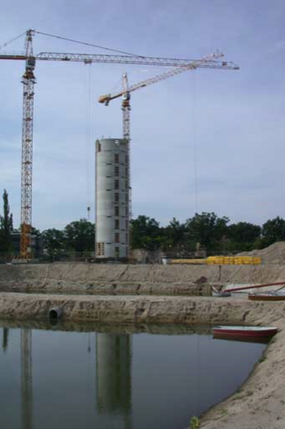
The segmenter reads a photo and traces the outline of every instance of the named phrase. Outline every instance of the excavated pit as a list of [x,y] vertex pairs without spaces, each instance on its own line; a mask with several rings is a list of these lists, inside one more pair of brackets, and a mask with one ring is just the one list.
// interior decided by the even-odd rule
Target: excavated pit
[[226,324],[270,325],[279,327],[279,332],[271,341],[265,352],[261,363],[256,364],[249,378],[237,393],[205,413],[201,420],[201,427],[208,429],[220,429],[241,428],[245,429],[284,428],[285,416],[284,398],[285,394],[284,380],[285,376],[285,304],[281,302],[252,302],[244,298],[219,298],[191,296],[181,296],[208,292],[211,285],[225,285],[231,283],[262,283],[282,281],[285,277],[285,266],[278,264],[255,266],[146,266],[75,264],[51,264],[47,265],[10,265],[0,266],[0,318],[25,323],[32,319],[40,321],[47,318],[49,310],[53,307],[62,308],[62,319],[68,323],[76,321],[129,325],[134,324],[170,324],[203,325]]

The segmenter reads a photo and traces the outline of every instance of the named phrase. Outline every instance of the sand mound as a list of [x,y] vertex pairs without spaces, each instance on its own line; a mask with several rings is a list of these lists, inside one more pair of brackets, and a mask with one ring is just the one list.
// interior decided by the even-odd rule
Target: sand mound
[[262,259],[262,263],[269,264],[275,263],[276,264],[285,264],[285,242],[283,241],[281,242],[277,242],[273,244],[268,247],[261,250],[254,250],[250,252],[244,252],[240,253],[240,255],[244,255],[261,257]]

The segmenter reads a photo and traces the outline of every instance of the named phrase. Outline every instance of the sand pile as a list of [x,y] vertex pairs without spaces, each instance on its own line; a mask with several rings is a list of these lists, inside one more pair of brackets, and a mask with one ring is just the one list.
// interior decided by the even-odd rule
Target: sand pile
[[262,259],[262,263],[269,264],[285,264],[285,242],[276,242],[270,246],[261,250],[254,250],[250,252],[243,252],[239,254],[241,255],[254,256],[261,257]]

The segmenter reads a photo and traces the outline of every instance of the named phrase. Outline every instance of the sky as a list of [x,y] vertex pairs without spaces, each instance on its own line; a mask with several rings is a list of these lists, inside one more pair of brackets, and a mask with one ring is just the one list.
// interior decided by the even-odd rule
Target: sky
[[[174,217],[182,222],[203,211],[229,217],[232,223],[242,221],[261,224],[278,216],[284,217],[285,149],[285,78],[285,2],[281,0],[116,0],[32,0],[2,0],[0,19],[0,45],[30,29],[146,56],[198,59],[217,50],[221,51],[226,59],[239,65],[240,71],[229,71],[216,69],[188,71],[132,93],[131,129],[132,217],[146,215],[165,225]],[[87,217],[87,205],[91,207],[90,221],[95,220],[95,141],[98,137],[122,137],[122,116],[120,99],[113,100],[107,108],[97,102],[98,96],[119,89],[122,73],[127,72],[130,85],[166,70],[158,67],[103,64],[62,63],[38,61],[35,72],[37,83],[35,87],[33,180],[33,226],[41,230],[49,228],[63,228],[72,221]],[[20,224],[21,140],[22,126],[22,86],[23,62],[2,60],[0,66],[0,194],[7,188],[15,228]],[[103,53],[107,51],[36,34],[34,38],[34,52]],[[25,41],[23,37],[1,49],[6,52],[23,51]]]

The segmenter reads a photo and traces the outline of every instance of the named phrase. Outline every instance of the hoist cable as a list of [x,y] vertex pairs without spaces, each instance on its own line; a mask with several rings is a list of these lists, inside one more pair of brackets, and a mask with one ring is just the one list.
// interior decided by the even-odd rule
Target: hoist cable
[[90,221],[91,200],[90,193],[90,170],[91,152],[90,148],[91,132],[91,64],[89,64],[87,80],[86,101],[86,158],[86,165],[85,169],[86,173],[86,191],[87,213],[87,220]]
[[196,119],[196,74],[194,69],[193,78],[193,93],[192,114],[192,139],[193,145],[192,143],[193,153],[193,163],[194,179],[194,183],[195,213],[198,213],[199,207],[198,195],[199,191],[198,186],[198,164],[197,147],[196,136],[197,138]]
[[76,40],[64,37],[41,32],[37,31],[35,31],[35,33],[63,40],[75,43],[80,44],[87,46],[99,48],[105,50],[114,52],[126,55],[134,56],[142,58],[144,58],[144,56],[124,51],[114,49],[99,45],[93,44],[86,42]]
[[0,45],[0,50],[4,47],[5,47],[11,43],[18,39],[26,34],[26,32],[23,33],[16,37]]

